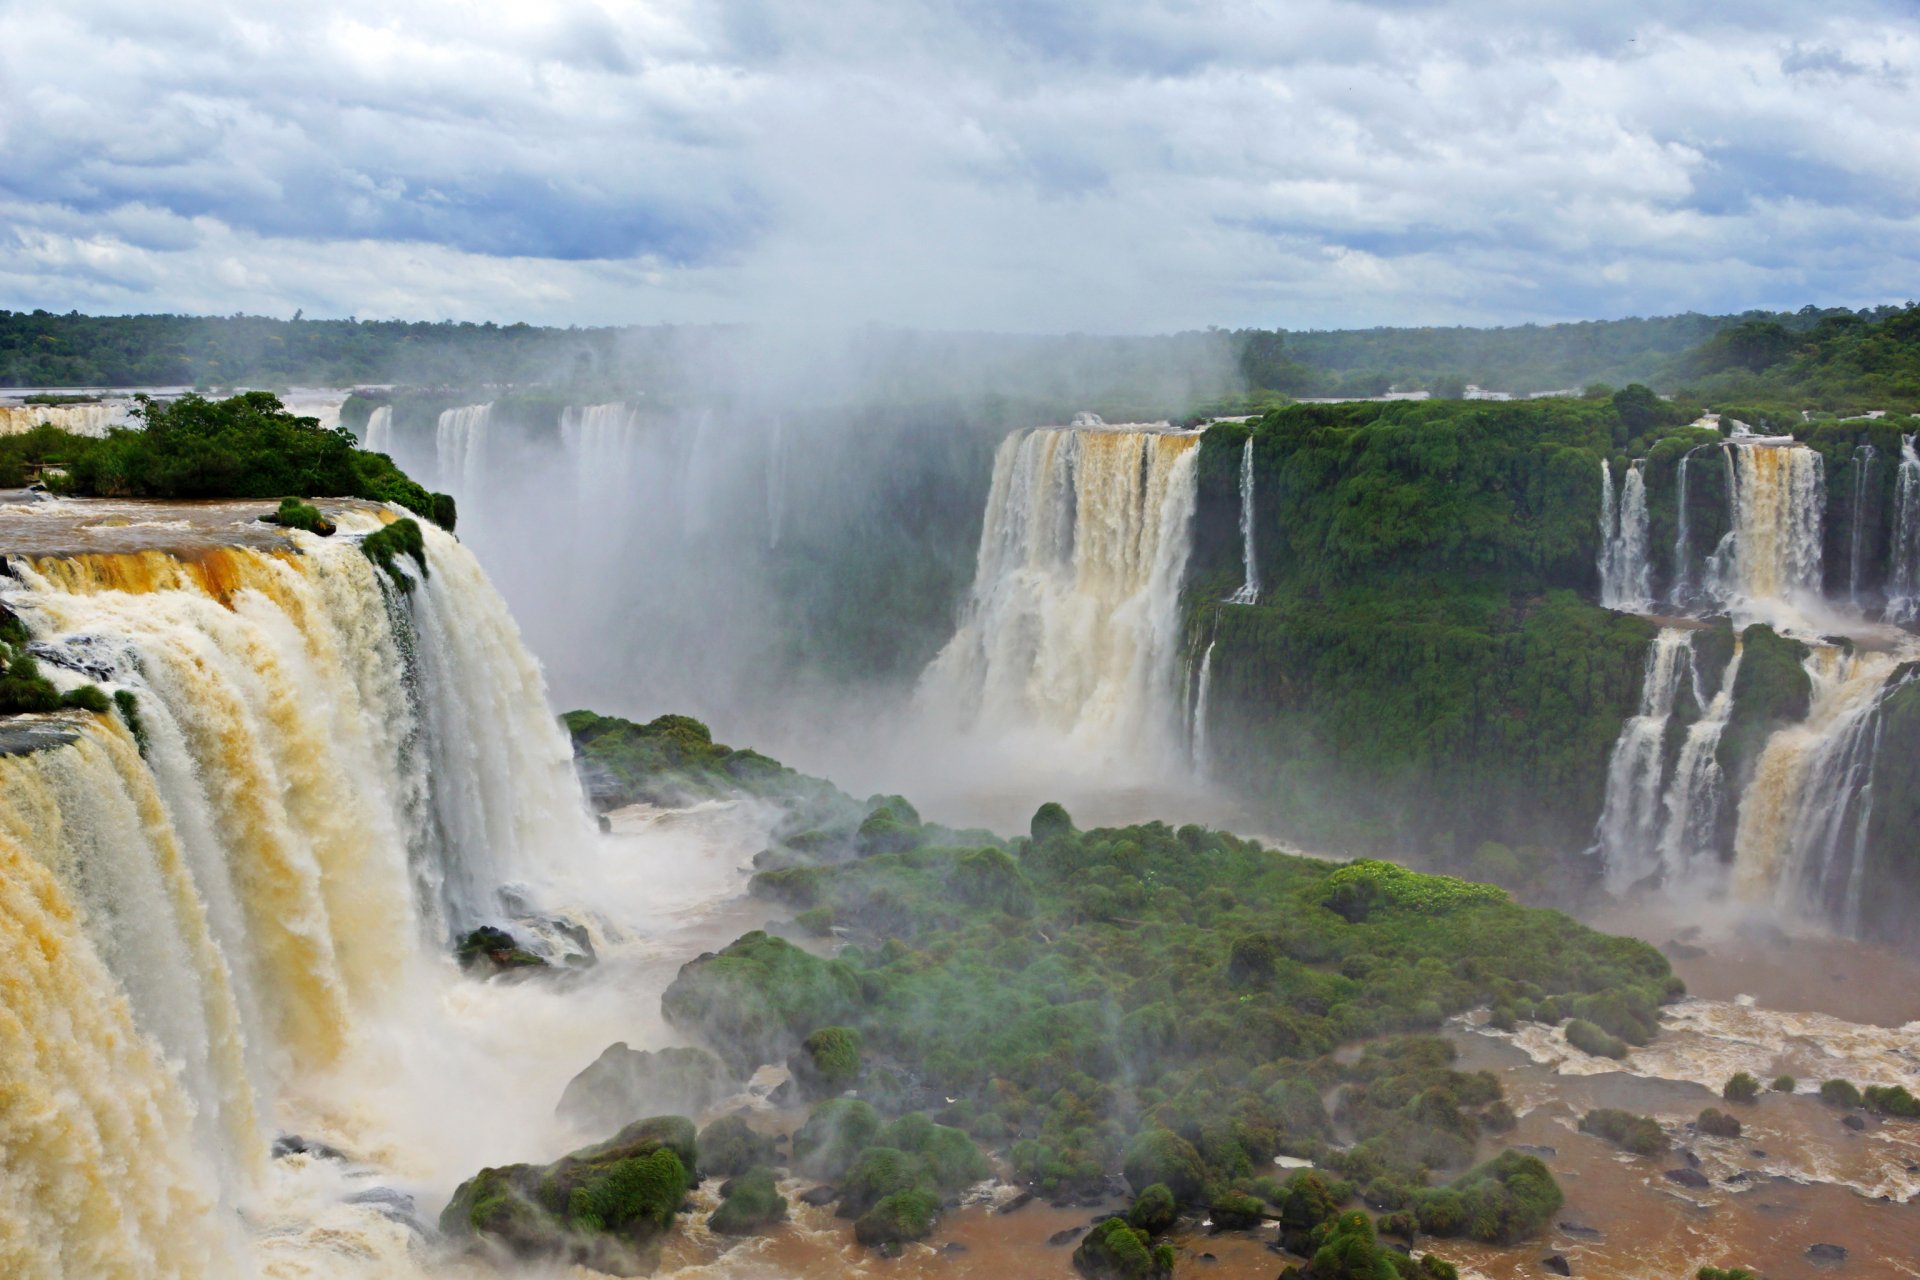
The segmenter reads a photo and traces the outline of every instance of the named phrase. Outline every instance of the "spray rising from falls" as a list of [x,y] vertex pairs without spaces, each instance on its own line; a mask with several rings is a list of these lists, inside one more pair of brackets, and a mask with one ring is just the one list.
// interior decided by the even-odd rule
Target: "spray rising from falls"
[[364,446],[367,450],[392,455],[395,445],[392,421],[393,412],[391,405],[379,405],[370,412],[367,424]]
[[467,509],[477,501],[485,486],[489,439],[493,405],[489,403],[444,410],[437,420],[435,442],[437,466],[441,485]]
[[1648,558],[1649,524],[1643,462],[1637,460],[1628,468],[1616,497],[1608,460],[1601,460],[1602,502],[1600,521],[1601,545],[1599,564],[1602,606],[1635,613],[1652,608],[1651,566]]
[[1240,474],[1240,528],[1243,546],[1244,579],[1242,585],[1229,599],[1230,603],[1251,605],[1258,602],[1261,589],[1257,562],[1255,520],[1254,441],[1250,434],[1243,447]]
[[952,724],[991,731],[1043,730],[1065,736],[1077,747],[1108,759],[1120,754],[1161,762],[1176,760],[1182,737],[1177,672],[1180,588],[1188,558],[1196,493],[1197,434],[1159,430],[1045,429],[1011,434],[997,452],[970,605],[962,626],[922,678],[922,709]]
[[15,1088],[1,1092],[0,1271],[16,1276],[215,1276],[246,1272],[225,1211],[257,1189],[275,1092],[294,1076],[342,1061],[411,958],[440,951],[446,933],[502,917],[565,849],[592,839],[563,735],[547,711],[539,674],[476,562],[451,536],[426,529],[426,569],[399,561],[412,590],[400,591],[355,546],[384,516],[361,508],[340,513],[341,535],[269,545],[12,557],[0,594],[30,628],[43,671],[70,685],[84,677],[131,696],[131,716],[68,714],[11,722],[0,765],[0,930],[10,991],[0,1028]]

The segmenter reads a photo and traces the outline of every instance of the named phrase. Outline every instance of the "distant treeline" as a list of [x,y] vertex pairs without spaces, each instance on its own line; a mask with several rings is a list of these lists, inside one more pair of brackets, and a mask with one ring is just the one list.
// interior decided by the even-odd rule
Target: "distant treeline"
[[[1148,337],[944,335],[873,329],[858,340],[866,376],[887,365],[879,381],[1007,383],[1044,389],[1050,369],[1079,367],[1075,392],[1087,394],[1087,372],[1103,375],[1124,400],[1144,399],[1124,383],[1140,366],[1205,368],[1190,390],[1226,396],[1350,397],[1421,388],[1452,399],[1470,385],[1517,394],[1581,387],[1596,382],[1778,395],[1805,383],[1821,395],[1895,394],[1913,378],[1887,377],[1888,368],[1914,369],[1911,327],[1890,336],[1886,324],[1910,313],[1890,306],[1857,311],[1809,307],[1792,312],[1675,316],[1497,328],[1384,328],[1328,331],[1214,330]],[[729,356],[756,356],[761,339],[748,330],[719,327],[550,328],[527,325],[155,315],[106,317],[0,310],[0,386],[129,386],[266,387],[392,383],[428,386],[553,383],[613,395],[691,387],[724,392]]]

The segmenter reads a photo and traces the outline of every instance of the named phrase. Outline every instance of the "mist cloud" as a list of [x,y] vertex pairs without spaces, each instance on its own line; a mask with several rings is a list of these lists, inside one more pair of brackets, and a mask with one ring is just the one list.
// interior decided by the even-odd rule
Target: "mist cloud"
[[1205,325],[1478,322],[1903,299],[1920,281],[1920,108],[1913,85],[1920,38],[1903,6],[1757,4],[1727,21],[1710,4],[1597,6],[1548,18],[1518,3],[1108,4],[1085,0],[796,4],[775,0],[486,6],[353,0],[316,9],[237,0],[163,13],[132,0],[33,5],[0,2],[0,305],[57,309],[230,311],[578,322],[869,320],[952,328],[1125,331]]

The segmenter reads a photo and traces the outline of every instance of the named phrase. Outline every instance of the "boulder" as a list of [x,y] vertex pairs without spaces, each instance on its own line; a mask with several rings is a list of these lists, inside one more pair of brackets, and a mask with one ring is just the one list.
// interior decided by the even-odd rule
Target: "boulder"
[[693,1114],[703,1111],[738,1089],[738,1083],[717,1058],[701,1049],[673,1047],[655,1051],[633,1050],[623,1042],[615,1042],[568,1083],[555,1110],[560,1118],[587,1132],[603,1132],[621,1127],[640,1117],[664,1113]]

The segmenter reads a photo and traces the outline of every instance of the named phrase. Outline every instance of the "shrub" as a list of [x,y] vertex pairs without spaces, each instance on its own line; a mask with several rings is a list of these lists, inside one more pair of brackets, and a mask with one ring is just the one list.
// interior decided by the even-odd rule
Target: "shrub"
[[1629,1050],[1625,1042],[1588,1021],[1576,1018],[1569,1021],[1565,1029],[1566,1038],[1572,1046],[1590,1055],[1615,1059],[1625,1059]]
[[1920,1102],[1902,1085],[1888,1086],[1869,1086],[1864,1092],[1864,1104],[1876,1113],[1901,1119],[1920,1119]]
[[1774,1079],[1771,1084],[1772,1091],[1783,1093],[1793,1093],[1798,1085],[1794,1076],[1783,1074]]
[[697,1142],[699,1170],[706,1175],[730,1177],[746,1173],[755,1166],[769,1164],[775,1159],[776,1144],[773,1138],[755,1132],[739,1114],[730,1114],[715,1120],[699,1133]]
[[1860,1091],[1850,1082],[1843,1079],[1833,1079],[1822,1083],[1819,1093],[1820,1098],[1828,1104],[1850,1109],[1860,1107],[1863,1101]]
[[722,1235],[740,1235],[754,1233],[786,1220],[789,1202],[778,1192],[773,1172],[763,1166],[756,1166],[722,1184],[722,1202],[708,1219],[709,1229]]
[[1155,1183],[1164,1185],[1179,1203],[1190,1203],[1202,1198],[1205,1181],[1205,1168],[1197,1151],[1189,1142],[1169,1130],[1160,1128],[1146,1130],[1137,1135],[1127,1147],[1124,1159],[1124,1175],[1136,1194]]
[[826,1101],[817,1106],[792,1140],[792,1150],[796,1165],[804,1174],[827,1181],[837,1181],[880,1131],[880,1119],[870,1104],[858,1099],[839,1098]]
[[1154,1183],[1138,1193],[1126,1216],[1130,1225],[1150,1235],[1158,1235],[1170,1229],[1178,1219],[1178,1208],[1171,1192],[1164,1184]]
[[262,520],[288,528],[300,529],[324,537],[332,536],[335,531],[335,524],[317,508],[294,497],[282,498],[277,510]]
[[931,1234],[939,1212],[940,1202],[934,1194],[920,1190],[908,1190],[885,1196],[855,1222],[855,1237],[860,1244],[872,1247],[897,1245],[921,1239]]
[[1622,1110],[1603,1108],[1588,1112],[1580,1121],[1579,1127],[1582,1132],[1592,1133],[1634,1154],[1650,1157],[1665,1151],[1668,1146],[1667,1136],[1658,1123],[1650,1117],[1638,1116]]
[[1744,1129],[1738,1118],[1714,1108],[1708,1107],[1699,1114],[1696,1123],[1699,1132],[1710,1136],[1728,1138],[1738,1138]]
[[1314,1280],[1390,1280],[1396,1273],[1375,1236],[1373,1225],[1364,1212],[1345,1213],[1337,1219],[1323,1242],[1312,1254],[1311,1270]]
[[814,1030],[806,1037],[797,1053],[790,1058],[788,1064],[796,1082],[807,1096],[817,1097],[839,1093],[853,1086],[859,1078],[862,1060],[862,1043],[858,1032],[843,1026],[829,1026]]
[[1030,836],[1038,844],[1055,838],[1070,837],[1075,833],[1071,818],[1063,806],[1055,802],[1047,802],[1038,807],[1030,823]]
[[404,518],[391,522],[362,540],[361,549],[404,593],[413,590],[413,582],[398,566],[397,559],[404,554],[416,562],[422,578],[429,576],[425,552],[424,536],[415,520]]
[[1467,1172],[1443,1190],[1419,1193],[1413,1209],[1423,1229],[1434,1235],[1463,1235],[1486,1244],[1510,1244],[1536,1233],[1564,1203],[1564,1197],[1548,1169],[1537,1157],[1511,1150]]
[[841,1180],[841,1196],[837,1212],[841,1217],[859,1217],[887,1196],[921,1187],[928,1180],[924,1166],[917,1157],[898,1149],[881,1146],[870,1146],[861,1152]]
[[1756,1101],[1760,1090],[1760,1082],[1749,1073],[1743,1071],[1733,1074],[1723,1087],[1722,1094],[1725,1100],[1738,1104],[1751,1104]]
[[1088,1280],[1164,1280],[1172,1275],[1174,1256],[1170,1246],[1154,1246],[1148,1234],[1120,1218],[1109,1218],[1095,1225],[1074,1251],[1073,1264],[1077,1272]]
[[1245,1230],[1259,1226],[1263,1215],[1263,1207],[1260,1201],[1254,1197],[1237,1191],[1229,1191],[1214,1198],[1211,1208],[1211,1214],[1215,1226],[1223,1230]]

